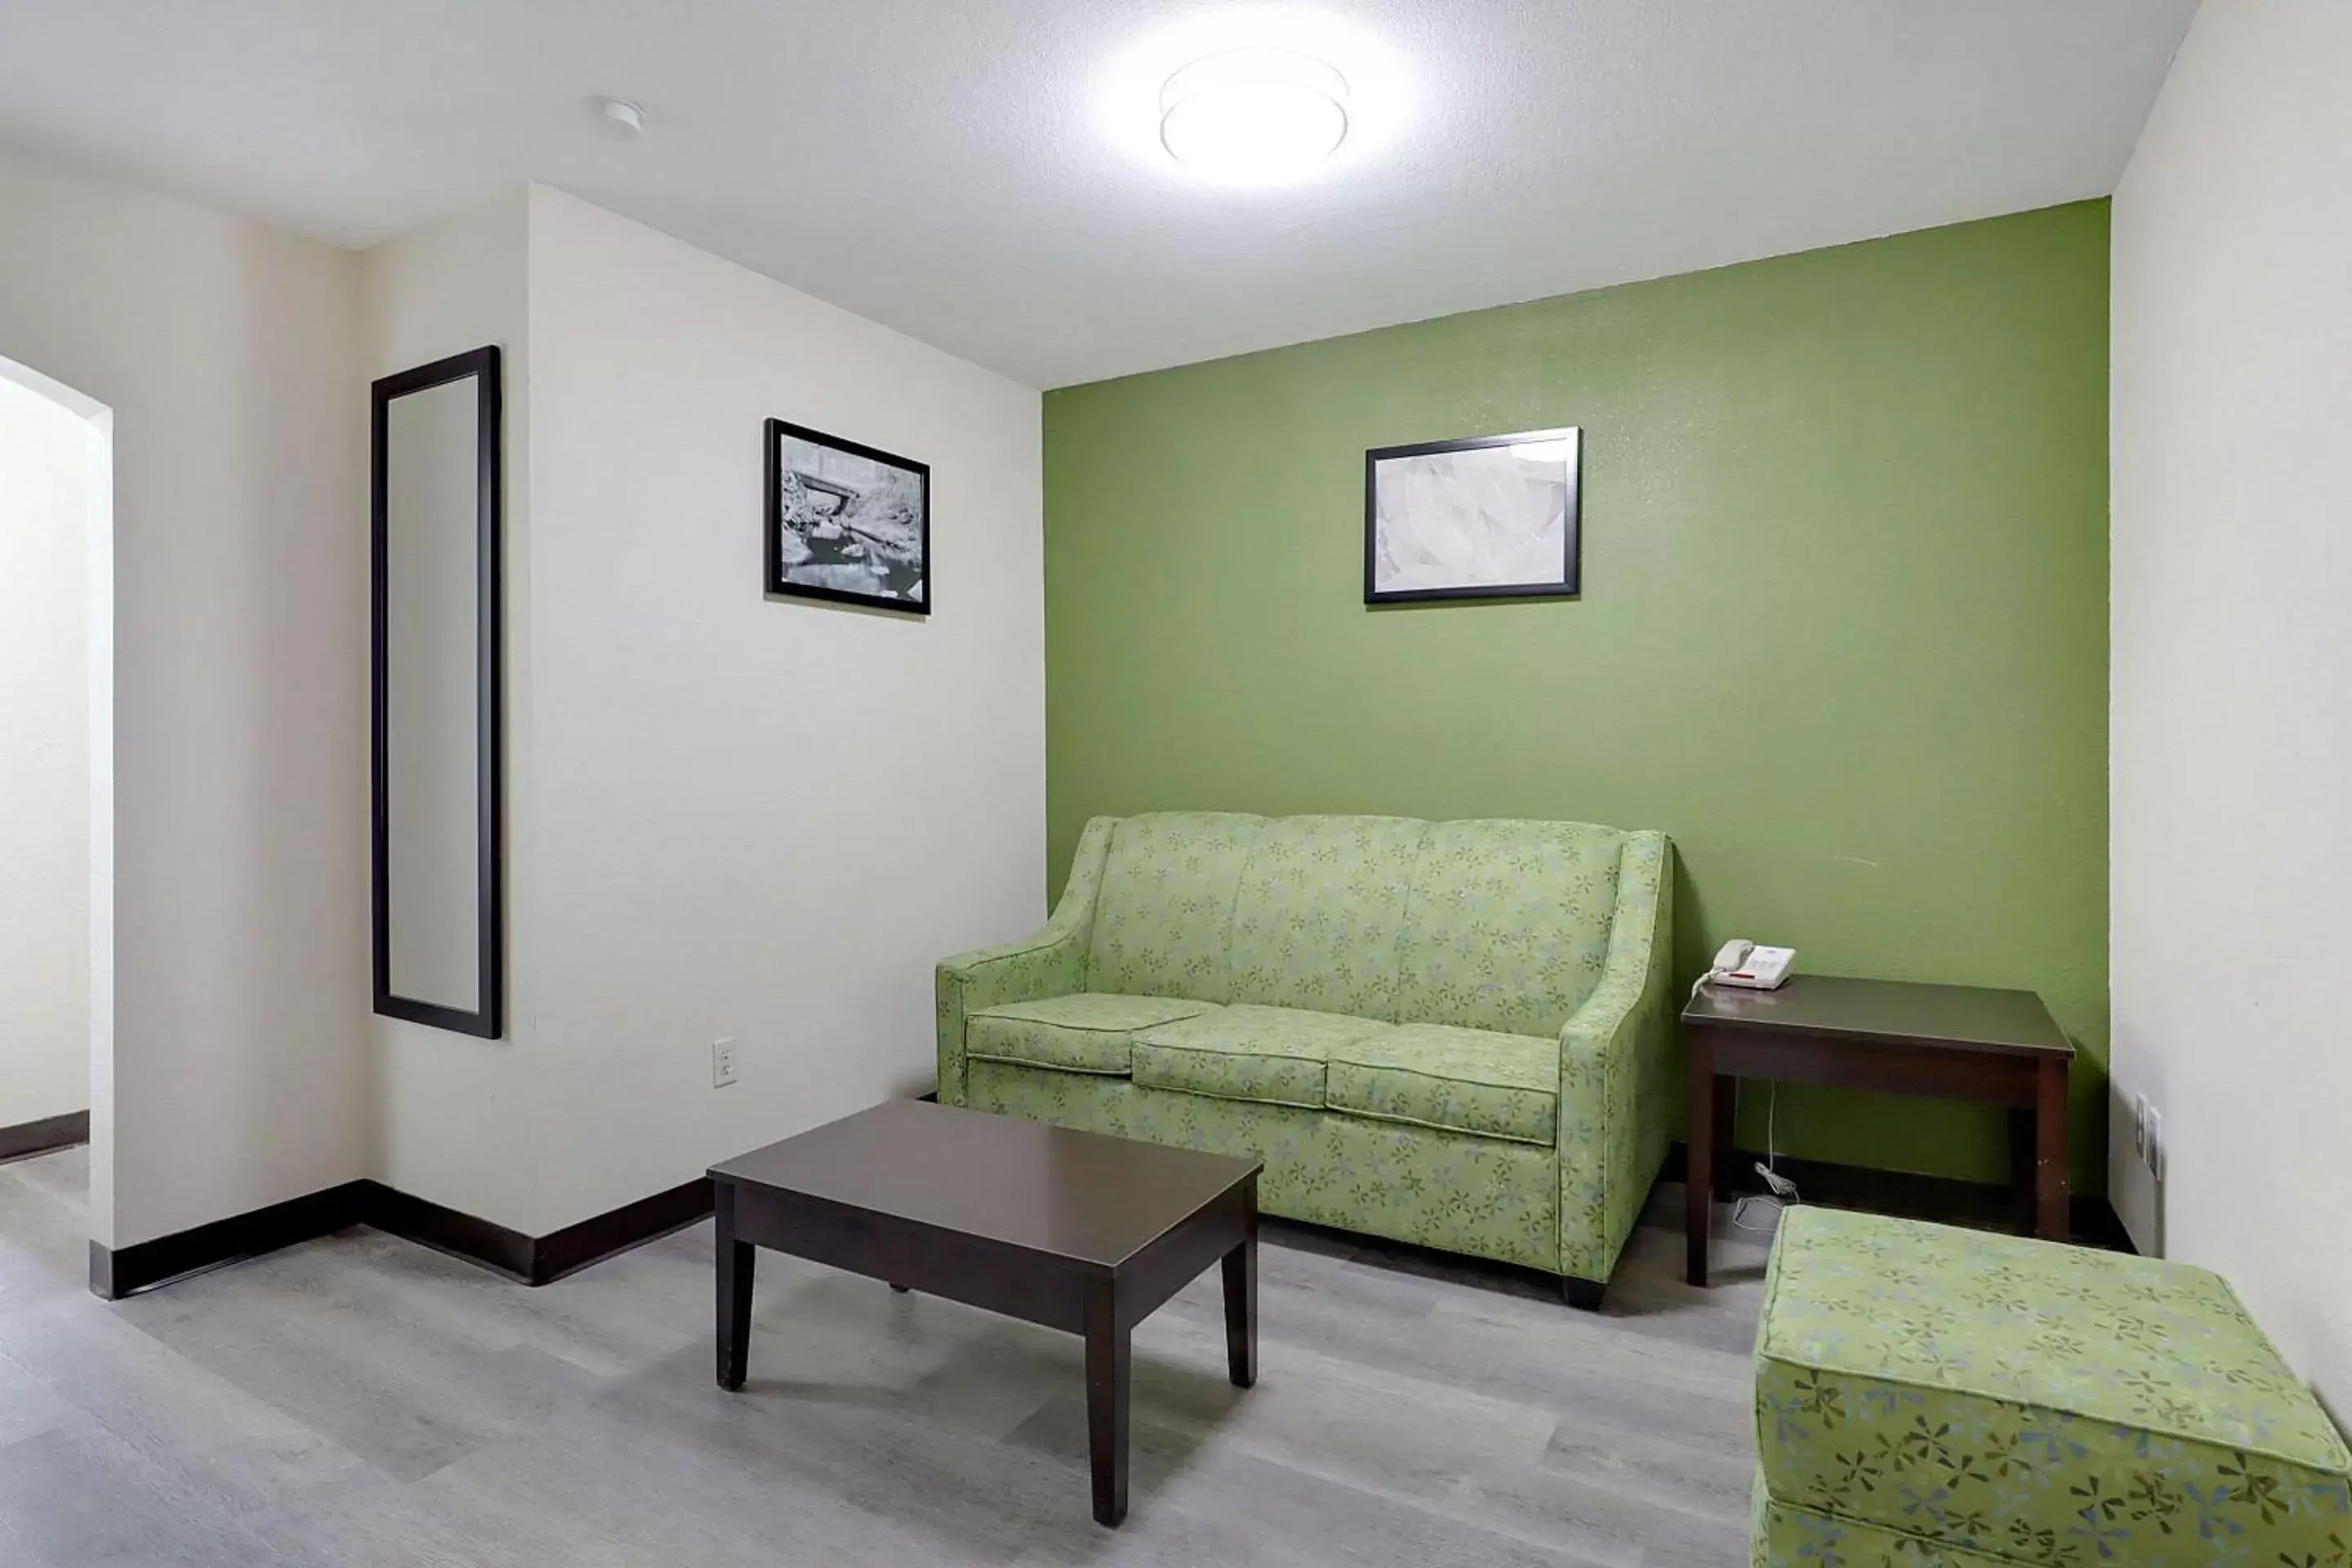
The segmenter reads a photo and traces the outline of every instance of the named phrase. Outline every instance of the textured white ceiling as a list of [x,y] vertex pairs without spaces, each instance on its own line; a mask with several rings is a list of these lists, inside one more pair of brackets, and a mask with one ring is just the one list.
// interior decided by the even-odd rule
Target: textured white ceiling
[[[359,246],[531,178],[551,183],[1037,386],[1058,385],[1430,316],[2106,194],[2121,171],[2196,0],[1328,0],[1322,5],[1226,6],[1124,0],[0,0],[0,141]],[[1210,49],[1258,40],[1318,51],[1352,79],[1357,132],[1318,180],[1271,193],[1194,185],[1154,145],[1154,91],[1170,69]],[[596,92],[641,100],[650,133],[635,144],[607,135],[585,103]]]

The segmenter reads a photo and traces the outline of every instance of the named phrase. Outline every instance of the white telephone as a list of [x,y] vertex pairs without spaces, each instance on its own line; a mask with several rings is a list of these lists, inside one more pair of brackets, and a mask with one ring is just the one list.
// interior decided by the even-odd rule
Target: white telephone
[[1720,948],[1702,983],[1762,990],[1776,989],[1784,984],[1794,964],[1794,949],[1757,945],[1743,939],[1732,939]]

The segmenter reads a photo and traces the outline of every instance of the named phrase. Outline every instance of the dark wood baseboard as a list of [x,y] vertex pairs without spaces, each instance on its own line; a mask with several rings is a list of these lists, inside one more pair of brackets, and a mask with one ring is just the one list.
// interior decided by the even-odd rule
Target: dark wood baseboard
[[482,1267],[520,1283],[531,1284],[535,1241],[530,1236],[498,1224],[370,1181],[369,1207],[365,1221],[380,1230]]
[[103,1300],[115,1300],[199,1273],[362,1224],[372,1183],[352,1182],[154,1239],[112,1249],[90,1243],[90,1289]]
[[0,1128],[0,1163],[42,1154],[88,1142],[89,1135],[89,1111],[82,1110]]
[[[1878,1169],[1781,1155],[1775,1162],[1776,1170],[1796,1184],[1805,1201],[1977,1228],[2031,1232],[2027,1200],[2010,1185]],[[2081,1245],[2124,1252],[2137,1251],[2109,1201],[2103,1195],[2076,1194],[2069,1201],[2072,1240]],[[1741,1150],[1723,1157],[1731,1190],[1744,1195],[1767,1191],[1753,1166],[1765,1156],[1759,1152]],[[1670,1152],[1660,1179],[1683,1181],[1686,1148],[1677,1142]]]
[[706,1175],[538,1238],[367,1179],[356,1181],[146,1242],[112,1249],[90,1244],[90,1289],[103,1300],[115,1300],[179,1279],[363,1224],[477,1265],[520,1284],[541,1286],[707,1217],[712,1211],[711,1185]]
[[[357,1181],[130,1247],[111,1249],[90,1244],[90,1289],[110,1300],[362,1224],[467,1260],[523,1285],[544,1285],[692,1224],[712,1212],[709,1179],[698,1178],[538,1238],[369,1180]],[[2006,1186],[1783,1156],[1776,1163],[1811,1201],[1983,1228],[2013,1228],[2021,1211],[2018,1195]],[[2129,1252],[2134,1247],[2105,1197],[2076,1194],[2072,1201],[2073,1237],[2080,1244]],[[1764,1190],[1752,1167],[1760,1155],[1743,1150],[1731,1158],[1731,1186],[1741,1194]],[[1670,1152],[1660,1179],[1681,1181],[1685,1155],[1678,1143]]]
[[700,1221],[713,1213],[712,1183],[706,1175],[535,1239],[530,1282],[535,1285],[551,1283],[583,1268]]

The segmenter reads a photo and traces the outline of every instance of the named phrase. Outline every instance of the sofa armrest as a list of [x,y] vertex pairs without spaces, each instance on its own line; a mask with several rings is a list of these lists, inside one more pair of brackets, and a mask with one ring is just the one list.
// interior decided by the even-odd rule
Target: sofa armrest
[[1562,1029],[1558,1135],[1561,1188],[1561,1273],[1604,1283],[1643,1206],[1673,1134],[1679,1079],[1671,1000],[1673,849],[1663,833],[1632,833],[1622,855],[1610,944],[1601,982]]
[[1046,925],[1030,936],[1015,942],[958,953],[940,962],[936,973],[939,1100],[947,1105],[966,1103],[965,1026],[970,1013],[1012,1002],[1038,1000],[1076,992],[1084,988],[1086,961],[1105,860],[1116,818],[1098,817],[1089,820],[1076,849],[1067,882]]

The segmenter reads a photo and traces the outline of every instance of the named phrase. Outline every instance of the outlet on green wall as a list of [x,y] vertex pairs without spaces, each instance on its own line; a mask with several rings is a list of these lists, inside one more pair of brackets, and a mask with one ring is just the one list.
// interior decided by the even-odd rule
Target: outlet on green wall
[[[1049,883],[1057,887],[1087,816],[1169,808],[1568,818],[1665,830],[1679,847],[1676,959],[1685,984],[1727,935],[1797,947],[1802,971],[2034,988],[2078,1043],[2073,1166],[2083,1191],[2105,1187],[2108,205],[2097,201],[1456,317],[1049,393],[1045,403]],[[1584,429],[1581,598],[1367,608],[1362,603],[1363,450],[1373,446],[1569,425]],[[1783,1152],[1991,1181],[2007,1171],[1999,1112],[1933,1102],[1781,1090],[1776,1123]],[[1765,1097],[1748,1094],[1741,1135],[1761,1146]]]

